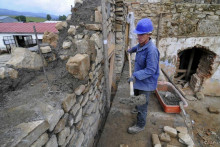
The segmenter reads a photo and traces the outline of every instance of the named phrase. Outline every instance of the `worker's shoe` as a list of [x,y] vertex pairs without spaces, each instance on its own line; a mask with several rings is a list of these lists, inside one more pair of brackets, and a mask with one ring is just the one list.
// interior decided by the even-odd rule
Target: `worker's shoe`
[[137,114],[138,112],[139,111],[135,108],[134,107],[131,111],[132,114]]
[[145,127],[142,127],[142,128],[136,125],[133,126],[128,128],[128,133],[133,134],[139,133],[139,132],[144,130]]

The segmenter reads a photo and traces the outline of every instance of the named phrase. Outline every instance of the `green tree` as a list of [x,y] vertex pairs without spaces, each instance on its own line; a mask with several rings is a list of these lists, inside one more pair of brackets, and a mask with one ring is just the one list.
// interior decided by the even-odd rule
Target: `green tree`
[[19,21],[26,22],[26,17],[22,15],[18,16],[16,16],[15,19],[17,19]]
[[59,20],[61,21],[66,20],[66,16],[64,14],[63,16],[59,16]]
[[47,16],[47,20],[51,20],[51,17],[48,13]]

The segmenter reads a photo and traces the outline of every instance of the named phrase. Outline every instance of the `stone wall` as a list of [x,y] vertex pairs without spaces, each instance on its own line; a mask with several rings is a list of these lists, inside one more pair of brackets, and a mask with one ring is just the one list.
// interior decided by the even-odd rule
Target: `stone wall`
[[[30,88],[36,86],[27,82],[22,84],[27,85],[29,94],[25,93],[15,95],[15,98],[19,97],[28,97],[25,104],[11,109],[10,114],[15,110],[19,109],[31,116],[24,119],[22,117],[15,122],[10,126],[14,133],[9,137],[3,134],[0,135],[0,142],[5,146],[30,146],[34,147],[39,146],[53,147],[60,146],[64,147],[67,146],[95,146],[97,140],[99,135],[99,130],[102,126],[106,116],[106,96],[104,92],[105,83],[104,78],[104,59],[101,5],[101,0],[88,0],[84,1],[79,1],[72,10],[72,14],[68,16],[66,21],[57,23],[56,27],[59,31],[58,36],[46,32],[43,39],[45,43],[41,48],[45,64],[46,71],[49,78],[48,89],[44,86],[35,88],[37,92],[38,88],[46,93],[32,95]],[[118,73],[121,71],[124,63],[124,37],[124,27],[123,27],[126,11],[122,0],[112,1],[114,0],[108,0],[106,4],[108,48],[115,49],[115,43],[121,46],[116,47],[116,67],[120,65],[120,69],[115,69]],[[28,59],[18,64],[14,64],[11,60],[9,65],[17,65],[11,67],[17,67],[18,71],[31,68],[31,62],[29,67],[20,65],[26,65],[27,62],[34,61],[31,53],[25,49],[22,49]],[[13,80],[19,77],[22,79],[22,75],[14,72],[13,68],[5,70],[1,69],[0,70],[2,80],[9,78]],[[39,76],[44,76],[42,71],[43,63],[36,65],[35,70],[39,72]],[[121,28],[116,28],[117,32],[115,35],[115,21]],[[39,60],[41,55],[34,53]],[[115,18],[115,10],[119,14]],[[5,108],[5,116],[8,112]],[[22,86],[14,88],[20,88],[22,91]],[[37,78],[35,74],[32,78]],[[26,112],[26,107],[30,111]],[[6,94],[10,95],[10,91]],[[7,122],[6,118],[3,122]],[[113,57],[115,52],[113,51]]]
[[[160,17],[160,21],[158,47],[161,53],[160,60],[161,60],[160,64],[162,68],[166,67],[165,69],[171,78],[173,78],[175,74],[176,68],[176,64],[178,64],[178,53],[182,51],[187,49],[191,49],[198,46],[205,48],[211,52],[217,55],[214,64],[214,69],[210,72],[212,73],[211,77],[204,79],[201,90],[208,95],[215,95],[219,96],[220,94],[216,88],[216,86],[220,86],[220,82],[219,80],[220,76],[218,67],[219,63],[220,54],[219,50],[220,40],[220,5],[216,4],[204,4],[188,3],[158,2],[149,2],[141,3],[136,2],[132,3],[129,3],[129,12],[134,12],[135,16],[136,22],[142,18],[147,17],[152,19],[154,25],[154,29],[153,33],[152,38],[157,41],[158,21]],[[208,85],[207,84],[208,82],[210,88],[207,89]]]
[[115,13],[116,17],[115,27],[116,31],[116,63],[115,62],[116,69],[115,67],[116,71],[117,77],[120,77],[120,75],[122,71],[124,65],[125,53],[125,35],[126,23],[127,11],[127,7],[124,2],[124,0],[116,0],[116,9]]

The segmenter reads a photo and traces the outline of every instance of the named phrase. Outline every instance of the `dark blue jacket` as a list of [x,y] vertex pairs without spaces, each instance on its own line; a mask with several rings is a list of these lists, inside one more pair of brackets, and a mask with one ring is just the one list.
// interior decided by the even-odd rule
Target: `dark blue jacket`
[[135,64],[133,76],[134,76],[136,80],[134,84],[134,89],[136,89],[146,91],[153,91],[155,90],[157,86],[157,82],[159,75],[159,62],[160,54],[157,48],[154,44],[151,39],[142,47],[141,48],[139,44],[132,48],[131,51],[132,52],[136,52]]

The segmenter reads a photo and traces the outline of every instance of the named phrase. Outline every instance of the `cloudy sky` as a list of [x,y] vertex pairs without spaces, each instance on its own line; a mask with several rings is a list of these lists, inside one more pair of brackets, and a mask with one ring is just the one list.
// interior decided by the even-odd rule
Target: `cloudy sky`
[[29,12],[45,13],[49,14],[58,15],[66,15],[70,14],[71,5],[75,6],[74,5],[74,0],[0,0],[0,8],[12,10],[18,11]]

